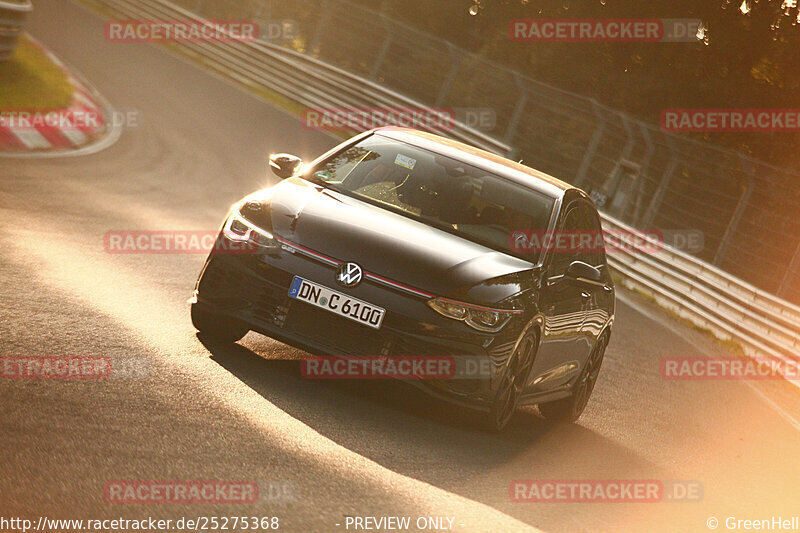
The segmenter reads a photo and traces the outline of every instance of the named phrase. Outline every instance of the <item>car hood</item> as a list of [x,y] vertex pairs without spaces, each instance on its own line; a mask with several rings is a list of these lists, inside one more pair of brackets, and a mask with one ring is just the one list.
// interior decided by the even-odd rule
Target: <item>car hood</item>
[[292,178],[282,182],[269,191],[268,210],[271,230],[275,235],[339,261],[355,261],[366,271],[435,295],[466,300],[470,302],[487,304],[496,302],[521,291],[530,276],[520,275],[534,268],[531,263],[491,249],[414,220],[298,178]]

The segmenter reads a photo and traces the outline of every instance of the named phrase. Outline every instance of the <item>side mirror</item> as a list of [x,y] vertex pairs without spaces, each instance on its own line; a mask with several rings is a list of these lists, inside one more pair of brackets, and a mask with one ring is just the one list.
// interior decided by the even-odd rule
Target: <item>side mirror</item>
[[269,159],[269,165],[274,174],[280,178],[285,179],[290,177],[297,173],[303,162],[299,157],[289,154],[281,153],[281,154],[272,154]]
[[602,275],[600,270],[582,261],[573,261],[568,267],[565,276],[566,279],[580,283],[602,284]]

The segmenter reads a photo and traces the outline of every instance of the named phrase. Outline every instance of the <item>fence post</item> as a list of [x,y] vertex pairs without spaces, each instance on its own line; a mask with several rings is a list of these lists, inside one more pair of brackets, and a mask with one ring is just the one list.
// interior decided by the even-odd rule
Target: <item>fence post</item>
[[306,52],[313,55],[320,45],[322,32],[329,22],[331,17],[331,8],[329,0],[322,0],[320,8],[320,12],[321,14],[317,24],[314,36],[312,41]]
[[[655,147],[653,143],[652,138],[648,129],[643,122],[638,122],[639,127],[647,147],[641,165],[638,179],[647,179],[647,176],[652,159],[655,151]],[[644,216],[646,216],[646,212],[641,211],[638,200],[633,220],[635,221],[635,225],[640,225]]]
[[270,0],[260,0],[257,5],[256,11],[252,15],[253,19],[258,22],[260,28],[258,39],[260,40],[269,42],[269,34],[265,35],[264,32],[265,28],[269,31],[269,26],[272,22],[271,13],[271,5]]
[[460,64],[460,58],[456,58],[455,47],[451,42],[446,42],[447,49],[452,61],[452,64],[449,72],[441,87],[435,103],[435,107],[440,107],[449,93],[450,89],[458,71]]
[[578,187],[583,187],[589,167],[601,140],[605,129],[605,121],[600,115],[597,108],[597,104],[594,99],[590,99],[593,112],[597,120],[597,125],[596,127],[575,177],[575,185]]
[[632,151],[636,144],[633,129],[630,124],[630,120],[626,113],[621,113],[620,116],[627,138],[626,142],[620,154],[619,161],[625,160],[629,159]]
[[643,122],[638,122],[641,132],[647,146],[646,152],[641,165],[641,175],[645,175],[649,170],[650,164],[655,151],[655,147],[647,127]]
[[386,38],[385,38],[375,62],[370,73],[370,79],[377,81],[380,69],[384,62],[389,49],[391,46],[393,39],[392,27],[387,23],[385,12],[380,13],[381,22],[386,32]]
[[674,154],[668,163],[658,188],[647,210],[647,217],[645,226],[649,228],[652,226],[656,216],[673,176],[678,164],[678,158]]
[[777,292],[777,296],[784,298],[791,287],[792,281],[800,275],[800,242],[798,242],[794,255],[788,267]]
[[670,151],[671,156],[666,168],[662,175],[660,183],[647,210],[644,227],[652,228],[654,222],[661,204],[670,184],[679,161],[672,138],[664,134],[664,139]]
[[[520,92],[520,96],[517,102],[503,141],[511,148],[511,152],[514,152],[512,141],[524,112],[529,96],[528,91],[518,72],[514,72],[514,76],[515,82]],[[495,108],[495,115],[497,111]]]
[[749,169],[744,169],[744,159],[740,154],[740,163],[747,174],[747,185],[745,190],[740,198],[719,246],[716,253],[712,264],[716,266],[720,266],[727,252],[727,250],[732,240],[741,218],[746,208],[754,186],[752,175]]

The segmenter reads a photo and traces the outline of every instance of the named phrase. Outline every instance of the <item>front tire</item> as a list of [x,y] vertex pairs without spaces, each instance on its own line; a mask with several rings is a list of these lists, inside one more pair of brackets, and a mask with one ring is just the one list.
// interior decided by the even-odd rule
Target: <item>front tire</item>
[[492,431],[498,432],[504,429],[514,414],[528,378],[530,375],[539,345],[538,332],[532,331],[524,335],[511,355],[506,367],[486,421],[486,426]]
[[198,304],[192,304],[191,309],[191,319],[194,326],[198,330],[200,337],[211,342],[222,344],[228,344],[233,343],[241,339],[250,330],[247,326],[240,322],[230,318],[221,316],[198,306]]
[[602,363],[608,342],[608,336],[604,334],[597,342],[589,357],[586,364],[573,388],[571,396],[560,400],[539,404],[538,408],[540,413],[546,420],[557,423],[568,423],[575,422],[583,413],[594,388]]

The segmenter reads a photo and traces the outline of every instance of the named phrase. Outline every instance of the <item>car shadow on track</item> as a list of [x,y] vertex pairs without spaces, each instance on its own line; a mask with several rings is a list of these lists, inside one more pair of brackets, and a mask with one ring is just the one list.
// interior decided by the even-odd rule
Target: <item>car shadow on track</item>
[[[301,377],[300,360],[306,353],[280,344],[270,344],[263,351],[274,357],[277,348],[283,359],[267,358],[240,344],[219,346],[207,343],[201,337],[213,360],[274,405],[337,443],[394,471],[488,504],[525,512],[509,503],[508,486],[515,479],[636,477],[638,473],[652,471],[651,465],[630,450],[580,425],[552,426],[541,419],[533,409],[520,410],[503,433],[496,434],[477,429],[473,412],[434,398],[407,384],[392,380],[311,380]],[[260,343],[255,348],[262,352]]]

